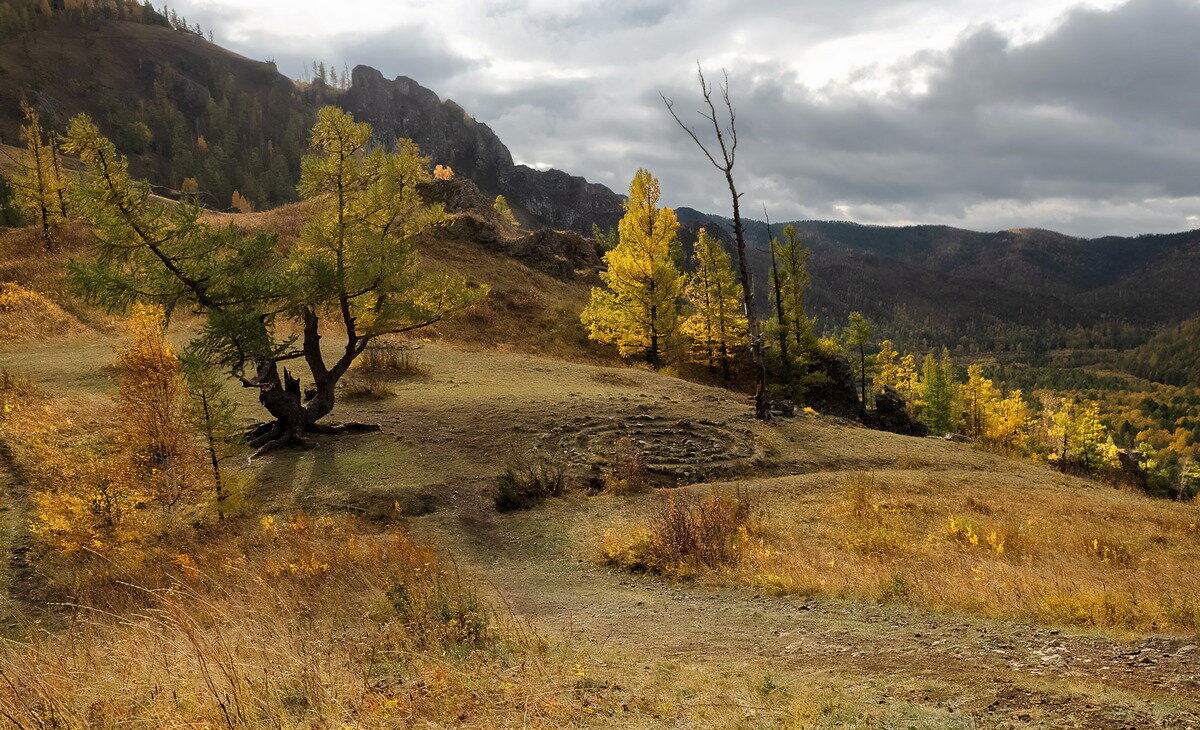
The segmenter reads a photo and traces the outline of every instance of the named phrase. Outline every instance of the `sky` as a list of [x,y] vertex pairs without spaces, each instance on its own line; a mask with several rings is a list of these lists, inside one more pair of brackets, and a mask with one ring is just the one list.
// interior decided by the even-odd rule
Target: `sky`
[[1200,0],[597,0],[339,0],[173,0],[172,8],[213,32],[216,42],[253,58],[275,60],[283,73],[301,78],[316,59],[341,68],[365,63],[391,76],[406,75],[459,104],[497,133],[520,164],[565,170],[624,192],[636,169],[646,167],[662,180],[664,202],[724,214],[730,203],[722,177],[675,125],[659,98],[662,93],[690,120],[699,103],[695,73],[698,61],[714,79],[727,71],[741,140],[735,173],[749,215],[760,216],[765,205],[773,220],[828,219],[883,224],[939,223],[981,230],[1038,227],[1080,236],[1169,232],[1200,227]]

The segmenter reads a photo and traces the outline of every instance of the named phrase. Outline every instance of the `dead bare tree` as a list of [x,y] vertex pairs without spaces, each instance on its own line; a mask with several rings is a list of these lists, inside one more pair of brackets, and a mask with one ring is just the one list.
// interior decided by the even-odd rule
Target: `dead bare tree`
[[744,232],[740,211],[740,195],[737,191],[733,175],[738,141],[736,126],[736,111],[730,100],[728,74],[723,70],[723,81],[718,88],[724,110],[724,120],[713,100],[713,88],[705,78],[702,67],[697,63],[697,74],[706,110],[696,112],[711,125],[715,136],[716,147],[712,149],[700,137],[695,129],[681,120],[674,108],[674,103],[664,95],[660,95],[668,111],[681,128],[688,134],[715,168],[724,175],[732,200],[734,235],[738,259],[739,275],[743,291],[743,303],[748,322],[752,356],[756,372],[755,417],[761,420],[770,420],[770,411],[766,392],[767,374],[763,341],[759,317],[754,302],[753,286],[746,254]]

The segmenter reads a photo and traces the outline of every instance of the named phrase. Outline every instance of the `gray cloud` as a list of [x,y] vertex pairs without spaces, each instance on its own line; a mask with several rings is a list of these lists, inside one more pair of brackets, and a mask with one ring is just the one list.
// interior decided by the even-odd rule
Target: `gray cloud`
[[[750,210],[766,202],[775,218],[847,218],[869,222],[935,222],[981,228],[1049,227],[1080,235],[1178,230],[1193,225],[1200,210],[1200,5],[1194,0],[1133,0],[1109,10],[1070,10],[1055,27],[1027,42],[1013,26],[967,25],[991,4],[978,0],[809,0],[765,0],[751,5],[724,0],[592,0],[567,4],[533,0],[490,2],[455,29],[430,20],[372,34],[297,40],[294,36],[257,37],[234,44],[242,53],[308,62],[317,46],[330,49],[324,58],[378,66],[387,75],[405,74],[454,99],[497,131],[519,161],[550,165],[623,189],[637,167],[647,167],[662,178],[665,194],[671,203],[721,211],[728,206],[721,179],[669,119],[657,95],[662,89],[684,110],[696,108],[694,63],[730,69],[742,136],[738,173]],[[854,61],[856,51],[902,26],[921,38],[951,21],[968,30],[932,49],[911,48],[900,59]],[[849,55],[837,82],[806,86],[797,74],[797,58],[816,63],[833,51]],[[1026,12],[1041,11],[1045,3],[1017,1]]]

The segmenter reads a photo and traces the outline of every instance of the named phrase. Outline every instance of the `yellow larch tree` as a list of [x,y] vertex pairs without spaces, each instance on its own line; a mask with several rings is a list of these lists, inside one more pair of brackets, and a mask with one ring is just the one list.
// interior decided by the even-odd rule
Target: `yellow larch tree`
[[644,357],[652,367],[659,368],[677,359],[681,353],[683,342],[681,334],[681,299],[684,277],[678,268],[679,244],[677,236],[678,222],[674,211],[659,205],[660,183],[645,169],[637,171],[630,187],[624,215],[618,226],[619,244],[604,255],[605,269],[600,275],[604,286],[593,288],[590,301],[580,317],[593,340],[617,345],[622,355]]
[[116,366],[117,402],[120,419],[119,443],[128,455],[135,472],[168,511],[175,509],[186,494],[194,489],[202,479],[198,448],[190,422],[186,399],[186,385],[179,356],[167,337],[163,310],[155,305],[135,304],[129,320],[127,344],[117,352]]
[[684,323],[683,330],[693,343],[693,353],[712,370],[719,368],[725,380],[731,379],[731,361],[734,353],[747,344],[747,328],[740,295],[730,257],[721,242],[701,228],[695,245],[693,257],[694,271],[687,278],[684,291],[692,310]]
[[964,428],[966,435],[976,438],[983,438],[988,430],[988,423],[994,415],[996,400],[996,394],[993,381],[983,376],[982,364],[974,363],[967,367],[967,380],[961,389],[962,404],[965,412]]
[[53,133],[44,130],[39,114],[29,104],[22,102],[21,109],[26,121],[20,128],[20,137],[24,146],[24,154],[19,158],[18,171],[12,180],[16,201],[27,220],[35,221],[39,228],[44,245],[48,247],[53,245],[57,229],[64,225],[67,219],[65,196],[65,183]]

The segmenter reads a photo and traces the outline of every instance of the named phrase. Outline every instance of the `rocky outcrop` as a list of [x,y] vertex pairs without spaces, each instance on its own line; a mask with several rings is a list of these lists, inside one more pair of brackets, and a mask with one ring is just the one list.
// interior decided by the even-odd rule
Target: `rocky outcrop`
[[563,280],[568,280],[595,272],[599,268],[600,260],[595,241],[572,231],[561,231],[543,229],[506,243],[505,247],[510,255],[528,265]]
[[376,143],[388,145],[401,138],[413,139],[434,163],[451,167],[457,177],[471,179],[487,195],[503,194],[522,223],[530,227],[542,226],[588,233],[594,223],[606,228],[615,224],[622,214],[622,197],[603,185],[557,170],[542,171],[515,164],[509,150],[489,127],[473,118],[455,102],[441,99],[432,91],[404,75],[390,80],[373,68],[358,65],[352,72],[352,85],[337,102],[358,120],[371,123]]
[[520,164],[501,172],[500,189],[510,203],[518,206],[545,225],[554,228],[590,233],[593,223],[606,230],[616,224],[623,214],[623,198],[605,186],[555,169],[539,171]]
[[923,437],[929,435],[929,429],[925,424],[913,418],[909,412],[906,401],[900,394],[890,387],[885,386],[881,392],[875,395],[875,409],[866,415],[865,424],[872,428],[910,436]]
[[339,103],[359,121],[373,125],[375,142],[388,146],[401,138],[411,139],[436,163],[449,166],[460,176],[468,177],[485,189],[494,188],[501,172],[513,166],[512,156],[507,148],[487,125],[476,121],[453,101],[442,101],[437,94],[404,75],[388,80],[378,70],[362,65],[353,68],[351,85]]
[[854,373],[847,359],[838,354],[820,358],[814,365],[814,370],[820,374],[819,382],[810,387],[805,393],[805,403],[821,413],[863,422],[865,415],[858,397]]
[[486,196],[473,181],[463,178],[455,178],[448,180],[435,179],[418,185],[417,190],[423,200],[428,203],[441,203],[449,214],[469,213],[490,219],[496,217],[493,205],[494,199]]

